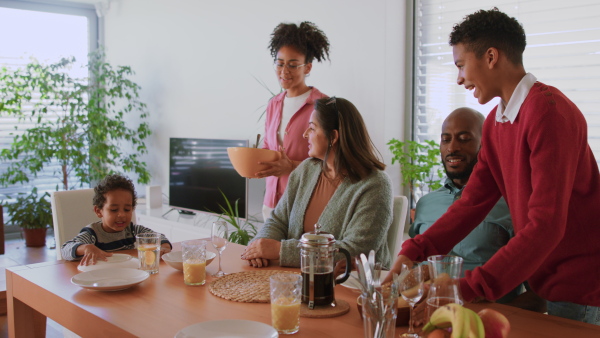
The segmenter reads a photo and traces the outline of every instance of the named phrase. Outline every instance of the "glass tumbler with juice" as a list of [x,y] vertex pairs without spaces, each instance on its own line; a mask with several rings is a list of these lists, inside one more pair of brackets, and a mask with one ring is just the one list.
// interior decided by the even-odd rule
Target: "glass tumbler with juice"
[[272,326],[281,334],[292,334],[298,332],[299,328],[299,324],[302,284],[302,276],[297,274],[289,273],[282,273],[270,276],[270,286],[271,308]]
[[191,286],[204,285],[206,280],[206,241],[202,240],[190,240],[182,242],[183,271],[184,273],[184,283]]

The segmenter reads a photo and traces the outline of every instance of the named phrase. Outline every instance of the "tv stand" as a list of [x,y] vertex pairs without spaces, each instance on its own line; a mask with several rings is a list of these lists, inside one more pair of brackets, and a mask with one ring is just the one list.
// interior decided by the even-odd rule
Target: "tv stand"
[[178,209],[178,211],[180,214],[187,215],[194,215],[197,213],[190,211]]

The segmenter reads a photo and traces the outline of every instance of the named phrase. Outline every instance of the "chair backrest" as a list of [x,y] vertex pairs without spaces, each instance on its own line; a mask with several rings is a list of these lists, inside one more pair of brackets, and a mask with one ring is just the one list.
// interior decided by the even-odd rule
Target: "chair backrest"
[[400,251],[408,212],[408,200],[406,196],[394,196],[393,207],[393,218],[392,222],[388,231],[388,246],[393,260]]
[[[51,203],[53,219],[57,259],[63,259],[60,250],[61,246],[67,241],[75,237],[83,227],[99,220],[98,216],[94,213],[93,205],[94,189],[86,189],[59,191],[53,192],[51,196]],[[136,224],[135,211],[132,217],[132,222]]]
[[93,203],[94,189],[81,189],[77,190],[57,191],[52,193],[51,198],[51,204],[52,210],[54,231],[56,244],[56,251],[57,259],[63,259],[60,250],[62,244],[76,236],[84,226],[99,220],[93,209]]

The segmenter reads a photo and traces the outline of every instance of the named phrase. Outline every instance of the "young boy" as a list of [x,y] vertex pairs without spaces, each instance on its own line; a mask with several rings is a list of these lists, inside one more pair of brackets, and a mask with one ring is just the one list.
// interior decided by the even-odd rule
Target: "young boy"
[[[143,233],[153,233],[153,231],[140,225],[133,225],[131,221],[133,211],[136,205],[137,197],[132,180],[119,175],[110,175],[105,178],[94,188],[95,194],[93,199],[94,211],[101,220],[84,227],[76,237],[64,243],[61,248],[61,255],[67,260],[81,259],[80,265],[93,265],[99,260],[104,260],[113,255],[108,252],[135,248],[136,234]],[[161,234],[161,254],[170,252],[172,247],[167,238]]]
[[426,260],[427,256],[446,253],[482,221],[502,195],[510,208],[515,236],[482,266],[467,272],[460,282],[462,294],[466,301],[498,299],[526,279],[535,293],[547,300],[549,314],[600,325],[600,246],[597,242],[600,237],[600,173],[587,139],[587,125],[584,117],[575,104],[557,89],[541,83],[530,73],[526,73],[521,59],[525,46],[525,33],[519,22],[494,8],[488,11],[482,10],[467,16],[463,22],[455,26],[450,36],[455,64],[458,68],[458,84],[473,92],[479,103],[484,104],[499,96],[502,101],[486,118],[478,161],[460,199],[425,233],[405,242],[392,270],[398,272],[402,262]]

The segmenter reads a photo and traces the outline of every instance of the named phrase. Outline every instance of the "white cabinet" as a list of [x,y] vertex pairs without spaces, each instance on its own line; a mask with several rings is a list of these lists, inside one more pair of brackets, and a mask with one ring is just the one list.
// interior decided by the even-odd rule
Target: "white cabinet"
[[166,206],[155,209],[148,209],[142,204],[136,208],[137,223],[165,235],[172,242],[179,242],[191,239],[206,238],[210,237],[210,226],[217,217],[209,214],[198,213],[194,216],[186,215],[180,215],[177,210],[169,211],[170,209]]

